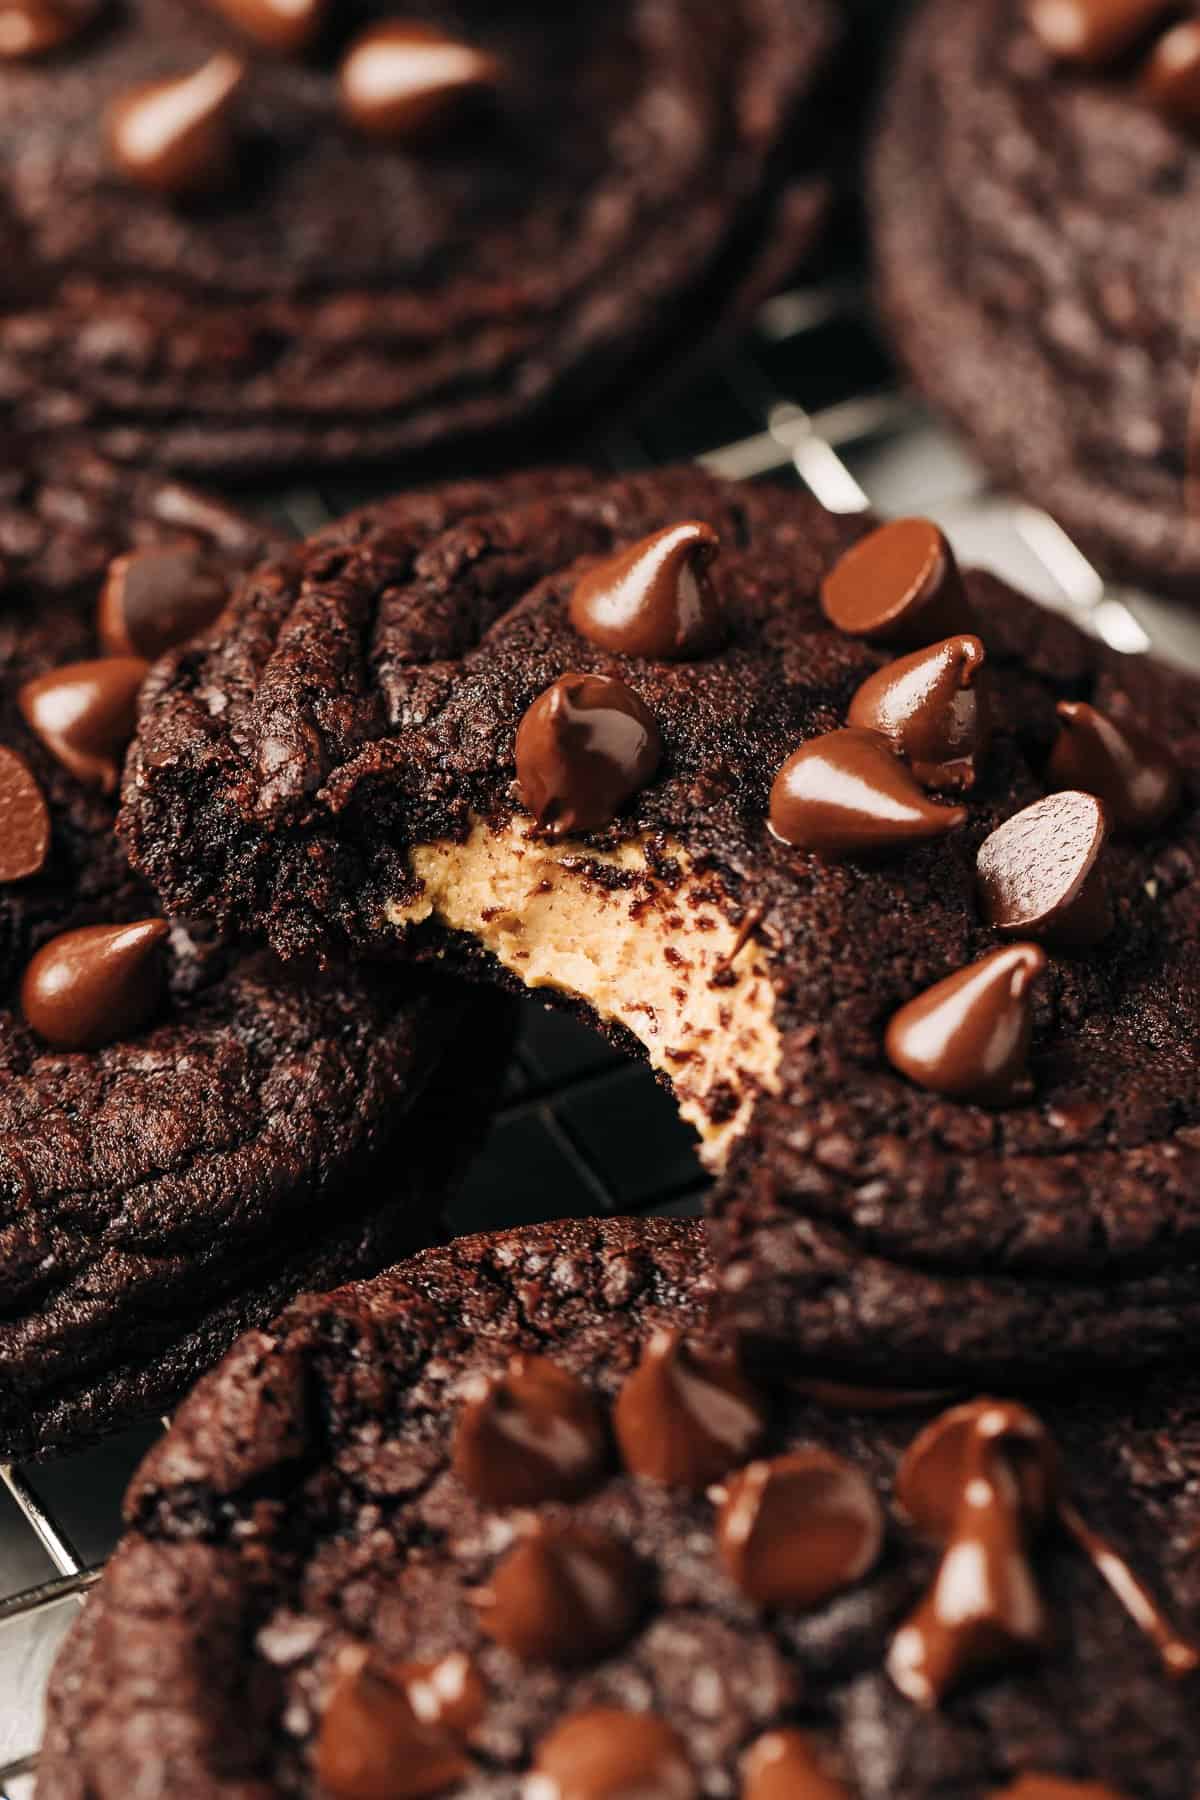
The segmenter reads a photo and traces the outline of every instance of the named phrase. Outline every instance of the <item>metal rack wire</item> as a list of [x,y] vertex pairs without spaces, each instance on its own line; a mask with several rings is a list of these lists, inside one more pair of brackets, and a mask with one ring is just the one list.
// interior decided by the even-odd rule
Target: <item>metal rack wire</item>
[[[942,522],[967,560],[986,563],[1122,650],[1148,650],[1200,667],[1200,625],[1139,595],[1113,592],[1048,515],[995,491],[981,471],[896,383],[854,286],[832,282],[783,294],[766,306],[745,342],[599,447],[609,462],[630,467],[689,457],[728,477],[751,479],[766,475],[799,480],[835,511],[921,512]],[[647,1071],[627,1063],[582,1028],[532,1003],[492,1137],[450,1215],[456,1232],[572,1214],[695,1210],[705,1184],[688,1132]],[[56,1647],[117,1538],[120,1490],[154,1433],[142,1431],[84,1455],[35,1469],[0,1466],[0,1800],[30,1800],[42,1690]],[[309,532],[360,495],[307,489],[286,496],[281,507],[297,528]]]

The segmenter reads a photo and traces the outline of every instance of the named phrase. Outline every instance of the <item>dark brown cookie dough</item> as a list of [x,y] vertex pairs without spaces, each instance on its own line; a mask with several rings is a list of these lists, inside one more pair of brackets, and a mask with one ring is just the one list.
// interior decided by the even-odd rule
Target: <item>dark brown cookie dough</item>
[[1146,68],[1155,43],[1187,8],[1044,7],[1046,17],[1132,23],[1122,53],[1091,69],[1056,59],[1030,26],[1024,0],[931,0],[919,9],[895,60],[873,160],[870,204],[882,313],[919,387],[963,429],[994,472],[1054,514],[1108,573],[1193,601],[1200,569],[1200,524],[1195,509],[1195,379],[1200,360],[1200,328],[1190,294],[1196,262],[1200,145],[1195,128],[1166,117],[1144,90]]
[[[126,1500],[127,1532],[52,1676],[39,1799],[214,1796],[459,1794],[489,1800],[619,1793],[872,1800],[988,1800],[1021,1777],[1089,1781],[1088,1799],[1188,1800],[1200,1751],[1194,1674],[1173,1679],[1065,1523],[1070,1509],[1148,1589],[1166,1634],[1200,1628],[1192,1495],[1200,1475],[1200,1413],[1193,1384],[1181,1375],[1038,1403],[1038,1418],[994,1400],[968,1409],[991,1498],[972,1497],[982,1535],[941,1515],[961,1494],[965,1463],[904,1454],[948,1401],[913,1398],[886,1411],[877,1396],[748,1387],[704,1326],[706,1260],[698,1225],[654,1220],[566,1223],[468,1240],[423,1254],[376,1281],[296,1303],[269,1331],[249,1333],[195,1392],[136,1476]],[[940,1558],[925,1532],[1009,1558],[998,1586],[1016,1608],[984,1608],[1011,1633],[1052,1618],[1053,1636],[1026,1659],[992,1643],[972,1679],[925,1708],[904,1697],[906,1626],[921,1618]],[[516,1508],[487,1489],[511,1464],[505,1444],[545,1450],[543,1497],[585,1403],[602,1423],[601,1453],[569,1500],[528,1497]],[[664,1440],[713,1451],[726,1497],[629,1471]],[[830,1785],[753,1785],[782,1728]],[[806,1596],[767,1606],[751,1597],[769,1570],[776,1591]],[[425,1679],[419,1724],[404,1702],[412,1676]],[[548,1633],[564,1593],[572,1598],[565,1637]],[[731,1427],[731,1411],[759,1421],[750,1437]],[[591,1568],[594,1581],[572,1589],[570,1567]],[[525,1785],[531,1764],[558,1780]]]
[[[22,978],[34,952],[52,953],[59,934],[156,918],[155,899],[127,867],[114,832],[115,796],[82,782],[30,727],[19,702],[24,684],[81,659],[97,659],[96,598],[107,561],[130,546],[190,541],[231,578],[238,564],[264,553],[270,533],[160,478],[127,478],[89,456],[15,446],[0,517],[0,742],[40,795],[49,830],[42,867],[0,882],[0,1459],[54,1451],[169,1405],[247,1324],[267,1318],[302,1287],[372,1271],[429,1236],[477,1116],[481,1125],[504,1045],[503,1023],[485,1010],[472,1033],[473,1054],[438,1074],[445,1044],[463,1023],[464,995],[394,974],[281,969],[269,954],[225,951],[207,930],[176,922],[123,989],[89,962],[97,987],[71,1004],[50,981],[22,995]],[[95,1048],[68,1053],[29,1028],[21,1003],[38,1025],[76,1028],[90,1007],[105,1040]],[[19,828],[5,815],[6,848]],[[405,1117],[430,1082],[430,1099]],[[122,1015],[133,1029],[110,1030]]]
[[[714,10],[699,0],[493,6],[486,0],[428,0],[403,16],[486,58],[495,78],[426,129],[393,117],[394,135],[378,135],[374,104],[347,109],[338,75],[361,32],[395,17],[392,5],[340,0],[308,46],[291,54],[268,47],[217,0],[104,0],[90,25],[48,56],[0,59],[0,233],[6,276],[0,300],[0,404],[21,426],[82,427],[110,454],[194,468],[276,467],[423,451],[467,439],[493,452],[501,429],[584,405],[653,368],[777,283],[813,245],[825,210],[825,183],[816,170],[826,136],[814,99],[833,36],[825,0],[741,0]],[[158,119],[147,120],[145,160],[125,102],[151,84],[193,79],[206,68],[182,143],[161,151]],[[154,176],[188,181],[186,193],[162,194]]]

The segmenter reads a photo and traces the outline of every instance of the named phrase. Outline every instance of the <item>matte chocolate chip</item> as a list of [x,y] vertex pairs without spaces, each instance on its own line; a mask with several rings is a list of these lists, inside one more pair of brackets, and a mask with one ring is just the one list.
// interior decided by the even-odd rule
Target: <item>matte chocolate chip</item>
[[574,586],[569,609],[572,625],[583,637],[605,649],[625,655],[672,660],[701,657],[715,648],[722,639],[724,623],[720,604],[708,571],[719,550],[719,539],[711,527],[699,521],[689,521],[659,531],[585,571]]
[[1056,793],[1030,805],[993,831],[980,847],[977,859],[977,880],[981,910],[989,925],[1002,933],[1031,938],[1069,948],[1090,946],[1102,940],[1112,928],[1113,918],[1102,856],[1108,832],[1103,804],[1092,795],[1070,790]]
[[347,1667],[338,1680],[323,1714],[316,1749],[317,1772],[322,1786],[339,1800],[412,1800],[444,1792],[461,1781],[470,1772],[470,1762],[456,1735],[417,1717],[405,1686],[363,1659],[361,1665]]
[[760,1607],[812,1609],[862,1577],[876,1562],[883,1542],[883,1515],[877,1499],[863,1475],[852,1465],[824,1450],[812,1448],[753,1463],[728,1480],[716,1524],[716,1548],[729,1575],[745,1595]]
[[600,1482],[609,1464],[610,1443],[605,1421],[592,1393],[578,1378],[543,1357],[517,1356],[500,1377],[473,1382],[458,1422],[452,1456],[454,1471],[469,1491],[486,1505],[500,1507],[533,1505],[545,1500],[578,1498]]
[[37,874],[44,866],[49,849],[51,830],[50,814],[43,793],[34,775],[20,754],[0,745],[0,881],[13,882]]
[[536,1529],[504,1558],[487,1586],[476,1595],[482,1628],[488,1636],[524,1661],[565,1667],[597,1660],[614,1650],[631,1635],[645,1606],[646,1582],[641,1564],[631,1551],[601,1531],[564,1524]]
[[1100,67],[1118,58],[1141,38],[1153,24],[1170,10],[1171,0],[1028,0],[1027,11],[1030,26],[1045,46],[1056,57],[1090,67]]
[[96,1049],[136,1034],[159,1010],[164,988],[162,949],[170,928],[159,918],[129,924],[90,926],[59,935],[42,946],[27,967],[21,986],[21,1006],[27,1024],[53,1048],[72,1051]]
[[740,1800],[851,1800],[850,1789],[828,1772],[809,1737],[799,1730],[790,1728],[767,1732],[753,1744],[742,1759]]
[[734,1353],[694,1344],[676,1331],[661,1330],[650,1337],[637,1367],[622,1386],[614,1410],[614,1428],[622,1458],[629,1471],[661,1483],[699,1492],[754,1453],[766,1430],[766,1411],[760,1396],[741,1372]]
[[61,666],[23,685],[17,699],[27,723],[59,761],[80,781],[108,792],[115,791],[119,777],[119,761],[134,734],[138,696],[149,666],[142,658],[116,657]]
[[230,175],[234,146],[233,106],[245,75],[244,65],[234,57],[220,52],[191,74],[140,85],[117,99],[107,117],[107,140],[113,163],[127,179],[149,190],[169,197],[206,191],[223,183]]
[[974,786],[979,762],[991,737],[991,712],[981,674],[986,654],[980,640],[972,635],[958,635],[888,664],[864,681],[851,701],[847,722],[853,727],[880,732],[911,768],[916,780],[926,787],[964,789]]
[[74,38],[89,24],[99,11],[99,0],[0,0],[0,60],[40,56],[56,50]]
[[852,636],[904,648],[920,648],[948,636],[974,630],[971,610],[953,552],[942,531],[930,520],[911,518],[889,522],[864,537],[843,554],[821,584],[821,602],[826,615],[836,628]]
[[1175,124],[1192,131],[1200,129],[1200,22],[1189,20],[1174,25],[1159,38],[1143,65],[1141,90],[1146,99]]
[[968,813],[960,806],[947,807],[932,803],[880,733],[847,727],[808,741],[789,757],[777,774],[771,793],[769,819],[771,831],[782,842],[832,858],[882,854],[944,835],[964,823]]
[[208,0],[210,4],[250,38],[267,49],[289,54],[303,50],[316,38],[325,20],[328,9],[328,0]]
[[173,545],[149,546],[118,557],[110,565],[101,594],[98,609],[98,632],[104,648],[115,656],[133,655],[152,660],[173,646],[184,643],[211,622],[223,608],[229,584],[200,548],[184,541]]
[[652,1715],[602,1707],[571,1715],[537,1746],[533,1779],[526,1788],[530,1800],[605,1800],[692,1800],[697,1800],[700,1790],[678,1734],[664,1721]]
[[1163,743],[1141,727],[1118,721],[1085,702],[1061,702],[1057,709],[1061,727],[1048,764],[1048,784],[1058,789],[1073,788],[1093,794],[1104,802],[1113,830],[1132,835],[1151,834],[1164,824],[1179,805],[1182,787],[1178,764]]
[[1002,1789],[991,1790],[987,1800],[1124,1800],[1124,1796],[1103,1784],[1089,1781],[1079,1781],[1035,1773],[1023,1775],[1014,1783]]
[[1033,1023],[1032,986],[1046,967],[1045,953],[1034,943],[1021,943],[1000,949],[934,985],[899,1010],[887,1026],[885,1051],[893,1066],[916,1084],[952,1098],[1000,1107],[1027,1098],[1033,1089],[1027,1066]]
[[662,757],[662,741],[655,721],[643,703],[624,683],[607,677],[570,673],[558,679],[535,700],[524,715],[516,736],[516,768],[521,799],[541,827],[555,836],[599,830],[611,823],[627,800],[653,778]]
[[340,70],[340,96],[344,113],[359,130],[374,137],[403,141],[421,140],[451,125],[463,111],[497,86],[500,69],[495,59],[476,47],[454,40],[434,26],[416,21],[391,21],[371,27],[355,40],[346,55]]

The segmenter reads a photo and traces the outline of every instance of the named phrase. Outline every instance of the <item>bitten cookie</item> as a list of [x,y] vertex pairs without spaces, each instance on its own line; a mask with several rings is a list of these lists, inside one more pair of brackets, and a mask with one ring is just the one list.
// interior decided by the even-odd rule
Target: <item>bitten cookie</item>
[[1095,0],[930,1],[919,9],[895,62],[873,159],[870,205],[882,308],[900,353],[922,390],[961,427],[996,473],[1052,512],[1107,572],[1193,601],[1200,572],[1200,523],[1196,511],[1196,375],[1200,362],[1200,323],[1193,295],[1200,171],[1200,35],[1188,9],[1141,0],[1114,6]]
[[0,239],[7,273],[0,301],[0,405],[23,426],[84,428],[109,454],[195,468],[278,467],[420,451],[469,439],[493,449],[500,429],[595,403],[638,368],[656,366],[778,283],[815,240],[825,203],[814,97],[833,35],[826,0],[741,0],[715,9],[698,0],[580,0],[569,6],[429,0],[407,11],[369,1],[21,0],[8,7],[0,54]]
[[129,1489],[126,1535],[60,1657],[51,1684],[39,1799],[304,1795],[359,1800],[442,1794],[489,1800],[739,1797],[756,1800],[1187,1800],[1199,1758],[1193,1489],[1200,1478],[1200,1407],[1184,1377],[1027,1406],[972,1394],[960,1402],[850,1390],[759,1387],[704,1324],[705,1253],[698,1225],[653,1220],[565,1224],[457,1241],[371,1282],[296,1303],[269,1331],[249,1333],[188,1401]]
[[470,1010],[462,992],[395,973],[281,970],[270,955],[226,952],[206,929],[168,921],[126,864],[113,830],[118,770],[146,663],[141,656],[220,609],[234,567],[265,550],[263,531],[178,484],[124,476],[88,455],[13,447],[0,514],[0,1460],[23,1458],[66,1447],[169,1405],[248,1323],[261,1322],[302,1287],[369,1272],[433,1235],[442,1199],[497,1078],[505,1040],[501,1021],[475,1007],[471,1055],[443,1069],[443,1052]]

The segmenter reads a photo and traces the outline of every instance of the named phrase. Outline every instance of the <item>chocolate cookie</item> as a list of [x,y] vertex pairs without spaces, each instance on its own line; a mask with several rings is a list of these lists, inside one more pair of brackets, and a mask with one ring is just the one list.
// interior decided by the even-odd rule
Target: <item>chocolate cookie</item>
[[1111,6],[1092,0],[983,0],[969,6],[931,0],[919,10],[895,63],[873,162],[871,207],[882,309],[917,384],[967,433],[996,473],[1048,508],[1108,572],[1192,600],[1200,570],[1200,526],[1195,507],[1195,375],[1200,356],[1196,309],[1185,302],[1196,260],[1196,193],[1200,183],[1200,43],[1188,8],[1145,2]]
[[473,1054],[438,1072],[445,1045],[463,1024],[464,996],[392,973],[281,970],[269,954],[226,952],[207,930],[164,919],[147,887],[129,872],[113,830],[118,764],[145,664],[137,654],[220,607],[234,566],[263,553],[267,533],[186,489],[154,478],[127,478],[88,455],[13,447],[0,514],[0,1461],[51,1452],[170,1404],[247,1324],[264,1320],[302,1287],[369,1272],[430,1236],[444,1191],[472,1134],[471,1106],[494,1080],[502,1033],[481,1014]]
[[195,1392],[136,1476],[126,1499],[127,1534],[62,1653],[51,1683],[39,1798],[282,1794],[379,1800],[446,1793],[498,1800],[598,1800],[602,1796],[743,1796],[745,1800],[1187,1800],[1200,1759],[1194,1631],[1200,1627],[1193,1494],[1200,1475],[1200,1401],[1184,1376],[1026,1407],[1014,1401],[758,1387],[703,1323],[704,1248],[697,1225],[655,1220],[565,1224],[466,1240],[426,1253],[376,1281],[296,1303],[270,1331],[249,1333]]
[[0,41],[0,241],[7,253],[0,302],[0,402],[22,425],[83,427],[110,454],[197,468],[337,464],[354,455],[391,456],[470,438],[493,446],[498,429],[592,402],[638,359],[650,367],[783,278],[814,240],[825,205],[813,95],[833,36],[826,0],[739,0],[714,11],[700,0],[490,4],[485,0],[431,0],[403,14],[367,0],[283,5],[282,0],[17,0]]

